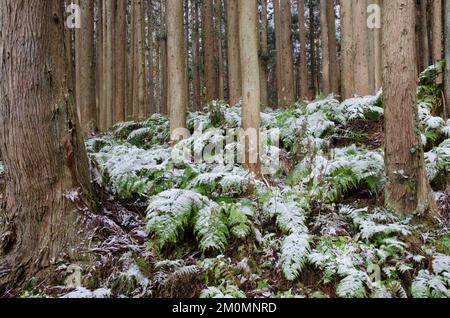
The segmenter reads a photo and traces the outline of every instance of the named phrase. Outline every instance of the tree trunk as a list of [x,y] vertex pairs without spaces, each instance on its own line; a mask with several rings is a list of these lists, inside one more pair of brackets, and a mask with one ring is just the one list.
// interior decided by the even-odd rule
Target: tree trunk
[[355,92],[356,94],[365,96],[370,94],[369,85],[368,43],[367,11],[367,5],[366,0],[354,0],[353,5],[353,13],[354,17],[353,28],[353,39],[355,47],[354,62],[354,70]]
[[291,35],[292,35],[291,24],[291,0],[274,0],[276,36],[277,70],[277,81],[278,103],[278,107],[286,108],[292,106],[295,101],[294,65],[293,60],[293,49]]
[[[375,95],[382,87],[382,71],[383,73],[382,66],[382,29],[380,28],[375,28],[373,32],[374,42],[374,63],[375,75],[374,73],[375,79],[374,78],[375,87]],[[373,0],[373,3],[381,7],[381,0]]]
[[184,55],[184,44],[183,2],[179,0],[167,0],[167,54],[170,61],[167,66],[168,80],[168,105],[170,116],[170,127],[173,138],[173,134],[177,129],[186,128],[187,87],[186,76],[186,61]]
[[421,25],[422,37],[423,47],[422,45],[423,66],[424,70],[426,68],[430,65],[430,54],[429,39],[428,18],[428,6],[427,4],[428,0],[420,0],[421,10]]
[[330,86],[331,92],[335,94],[339,94],[339,73],[337,59],[337,52],[336,29],[336,21],[334,0],[330,1],[327,1],[327,14],[328,36],[329,53],[330,65]]
[[354,64],[354,54],[353,31],[353,0],[341,0],[340,5],[341,3],[341,63],[342,67],[341,78],[341,91],[342,99],[347,99],[352,97],[355,91]]
[[310,0],[309,5],[309,35],[311,62],[311,67],[310,86],[309,91],[310,89],[310,99],[312,100],[316,97],[318,88],[318,80],[317,82],[318,74],[317,56],[316,43],[316,38],[315,31],[316,29],[314,19],[314,2]]
[[88,235],[86,225],[82,223],[82,215],[74,205],[81,204],[81,198],[90,199],[92,195],[88,162],[76,113],[76,107],[70,83],[66,52],[69,48],[65,46],[64,38],[65,20],[62,3],[58,0],[33,1],[27,5],[22,1],[4,0],[0,4],[0,55],[3,61],[0,65],[0,95],[2,99],[0,106],[0,150],[6,169],[6,204],[0,216],[0,290],[26,284],[33,278],[37,278],[39,282],[52,283],[58,261],[75,262],[87,251],[81,244]]
[[299,57],[299,66],[298,70],[299,70],[298,82],[299,98],[301,100],[306,100],[308,97],[308,88],[307,84],[308,78],[308,69],[307,71],[308,63],[307,58],[306,39],[305,16],[305,9],[304,0],[297,0],[299,35],[300,48]]
[[235,106],[241,98],[241,82],[240,61],[239,38],[239,17],[238,4],[239,0],[227,0],[227,32],[228,44],[228,85],[230,106]]
[[415,33],[415,19],[416,15],[414,2],[407,0],[390,0],[384,2],[383,35],[384,75],[385,123],[385,161],[387,181],[385,192],[387,206],[400,215],[404,215],[416,212],[420,214],[427,212],[434,212],[436,208],[431,192],[425,169],[423,149],[417,128],[418,122],[417,99],[416,54],[414,37]]
[[126,90],[127,88],[126,80],[127,72],[127,23],[126,19],[127,11],[127,5],[126,1],[117,1],[115,28],[115,44],[114,48],[115,52],[115,85],[114,100],[115,104],[114,109],[114,123],[125,121]]
[[242,78],[242,84],[243,102],[242,113],[243,128],[246,133],[250,133],[244,137],[244,148],[243,152],[245,157],[244,162],[245,166],[257,176],[261,176],[261,170],[259,142],[260,138],[259,132],[260,126],[260,101],[259,70],[258,51],[259,47],[258,38],[258,7],[257,0],[247,0],[243,1],[239,1],[239,28],[240,50]]
[[113,126],[114,104],[114,74],[115,70],[114,51],[113,46],[114,46],[115,22],[115,1],[106,0],[106,18],[105,22],[106,30],[105,65],[106,76],[105,81],[105,116],[106,124],[105,129],[109,129]]
[[199,8],[199,4],[198,0],[194,0],[193,7],[194,14],[193,25],[193,34],[192,38],[193,44],[193,51],[192,49],[193,57],[193,91],[194,109],[199,112],[202,108],[201,91],[201,82],[200,73],[201,69],[200,54],[200,25]]
[[261,107],[266,107],[269,105],[268,96],[268,79],[267,60],[269,56],[268,33],[268,21],[267,4],[267,0],[261,0],[261,14],[260,37],[260,58],[259,56],[260,64],[260,81],[261,103]]
[[81,9],[81,24],[83,27],[75,31],[76,77],[76,97],[78,113],[80,117],[81,126],[84,134],[88,135],[96,130],[96,110],[95,91],[96,83],[95,76],[94,33],[94,2],[87,0],[78,0],[78,4]]
[[161,24],[160,47],[160,80],[161,82],[160,87],[161,93],[160,112],[168,116],[169,112],[167,101],[167,57],[167,31],[166,24],[167,26],[166,11],[167,13],[166,6],[166,0],[160,0],[161,14]]
[[[442,0],[435,0],[431,3],[433,3],[433,19],[432,25],[433,29],[432,36],[433,34],[432,45],[432,58],[433,64],[437,63],[438,61],[442,60],[442,35],[443,31],[442,10]],[[441,75],[437,79],[437,84],[442,84],[443,79]]]
[[137,56],[137,62],[138,68],[137,77],[138,92],[137,96],[138,108],[138,118],[142,119],[146,117],[148,113],[146,98],[147,97],[146,90],[146,73],[145,34],[145,13],[144,0],[133,0],[138,2],[136,7],[137,11],[136,12],[137,18],[136,22],[137,42],[138,47]]
[[154,15],[155,13],[153,0],[149,0],[149,3],[146,10],[147,20],[147,32],[146,36],[148,43],[147,52],[148,50],[148,64],[147,81],[148,85],[147,102],[147,111],[150,116],[157,113],[155,98],[155,65],[154,61],[155,51],[154,36],[155,26]]
[[223,61],[224,61],[223,57],[224,55],[223,51],[222,30],[222,0],[215,0],[215,9],[214,9],[216,25],[215,24],[216,30],[215,34],[216,38],[215,45],[215,56],[217,56],[217,64],[216,69],[217,67],[218,85],[218,99],[223,100],[225,99],[224,90],[224,65]]
[[331,89],[330,53],[329,44],[329,37],[327,13],[327,8],[329,4],[329,0],[320,0],[320,28],[321,32],[322,54],[322,89],[324,94],[328,96],[332,92]]
[[444,88],[446,103],[447,117],[450,117],[450,0],[445,0],[444,20],[445,26],[445,59],[446,63],[445,72],[445,88]]
[[217,58],[215,46],[216,39],[215,38],[214,15],[214,5],[213,0],[204,0],[203,17],[204,39],[203,45],[205,58],[204,60],[205,74],[206,96],[206,102],[218,99],[219,97],[219,84],[217,68]]

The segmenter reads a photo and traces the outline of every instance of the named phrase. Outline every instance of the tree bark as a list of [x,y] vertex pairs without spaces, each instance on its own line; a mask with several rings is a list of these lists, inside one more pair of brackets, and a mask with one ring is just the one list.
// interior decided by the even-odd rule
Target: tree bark
[[405,215],[415,212],[420,215],[426,213],[434,213],[436,209],[425,169],[423,149],[417,128],[418,122],[417,97],[416,93],[417,89],[415,37],[415,19],[416,15],[414,2],[407,0],[390,0],[384,2],[383,35],[384,75],[385,123],[385,162],[387,181],[385,192],[386,196],[386,205],[400,215]]
[[201,89],[201,79],[200,74],[201,70],[200,53],[200,28],[199,5],[199,0],[194,0],[193,7],[194,14],[193,25],[193,34],[192,38],[193,44],[193,91],[194,109],[199,112],[202,108]]
[[327,1],[327,12],[328,38],[329,51],[330,67],[330,85],[331,93],[335,94],[339,94],[339,73],[337,59],[337,51],[336,28],[336,24],[335,9],[334,0],[330,1]]
[[204,0],[203,15],[204,41],[203,43],[204,53],[205,81],[206,91],[206,103],[219,98],[219,84],[217,66],[218,62],[217,57],[215,46],[216,39],[215,38],[214,15],[214,5],[213,0]]
[[[442,35],[443,31],[442,8],[442,0],[433,0],[433,15],[432,30],[433,28],[432,36],[433,34],[432,43],[432,58],[433,64],[435,64],[442,59]],[[442,84],[443,79],[441,75],[437,79],[437,84]]]
[[[377,93],[382,87],[382,71],[383,73],[382,66],[382,29],[380,28],[375,28],[373,32],[374,32],[374,61],[375,75],[374,73],[375,79],[374,78],[375,88],[375,92],[373,93]],[[381,7],[382,6],[381,1],[382,0],[373,0],[373,3]]]
[[224,84],[224,56],[222,36],[222,22],[223,24],[222,15],[222,0],[215,0],[214,12],[215,18],[215,31],[216,29],[215,35],[216,39],[215,44],[215,56],[217,56],[217,64],[216,69],[217,67],[218,85],[218,99],[223,100],[225,99]]
[[299,56],[299,69],[298,67],[299,73],[298,80],[299,100],[306,100],[308,97],[308,83],[307,85],[308,77],[308,68],[307,70],[308,64],[307,57],[306,38],[305,15],[305,7],[304,0],[297,0],[298,21],[299,29],[299,38],[300,46],[299,51],[300,49]]
[[58,0],[45,0],[29,2],[14,0],[2,0],[0,4],[0,55],[2,62],[0,66],[0,95],[2,99],[0,106],[0,150],[6,169],[6,203],[0,215],[0,290],[27,284],[34,277],[40,282],[52,283],[58,261],[76,262],[86,252],[86,246],[81,244],[88,235],[82,216],[69,197],[78,202],[82,198],[89,199],[92,195],[87,157],[78,120],[68,67],[64,37],[65,21],[62,3]]
[[310,46],[311,64],[310,89],[309,87],[310,93],[310,99],[312,100],[316,97],[318,88],[318,65],[317,61],[316,38],[315,31],[316,29],[314,15],[314,2],[310,0],[309,5],[309,42]]
[[260,151],[259,147],[260,135],[259,136],[260,122],[260,97],[258,49],[259,49],[258,36],[258,7],[257,0],[247,0],[243,1],[239,1],[239,28],[240,50],[242,78],[243,105],[242,112],[243,129],[246,132],[254,131],[254,134],[251,133],[244,138],[244,163],[250,171],[252,171],[257,176],[261,175]]
[[446,63],[445,72],[445,83],[444,81],[445,88],[444,88],[446,103],[447,117],[450,117],[450,0],[445,0],[444,20],[445,26],[445,59]]
[[421,23],[422,39],[423,47],[422,45],[423,67],[424,69],[428,67],[430,64],[430,55],[429,38],[428,17],[428,6],[427,4],[428,0],[420,0],[421,10]]
[[95,74],[94,36],[94,2],[87,0],[77,0],[81,10],[81,28],[75,31],[76,79],[76,95],[77,107],[81,125],[84,134],[89,135],[96,130],[96,110],[95,89],[96,85]]
[[291,0],[274,0],[276,36],[277,72],[277,83],[278,103],[278,107],[286,108],[292,106],[295,101],[295,87],[294,76],[293,49],[291,35],[292,35],[291,24],[292,19],[291,16]]
[[354,0],[353,5],[353,13],[354,17],[353,28],[353,39],[355,47],[354,64],[355,94],[366,96],[370,94],[369,85],[369,73],[368,50],[368,39],[367,16],[367,5],[366,0]]
[[186,128],[187,96],[186,67],[186,61],[184,56],[185,50],[183,20],[183,16],[184,6],[182,1],[178,0],[167,0],[167,52],[170,62],[167,66],[168,80],[168,105],[170,116],[170,127],[172,135],[177,129]]
[[268,34],[268,21],[267,4],[267,0],[261,0],[261,7],[260,44],[260,54],[259,58],[260,62],[260,80],[261,102],[261,106],[266,108],[269,104],[268,95],[268,71],[267,60],[269,55]]
[[321,33],[322,55],[322,89],[323,93],[327,96],[331,93],[330,62],[329,37],[327,13],[327,9],[329,0],[320,0],[320,27]]
[[169,112],[167,101],[167,63],[168,65],[167,56],[167,27],[166,29],[167,24],[166,13],[167,13],[166,6],[166,0],[160,0],[160,5],[161,9],[160,14],[161,25],[160,44],[160,80],[161,82],[160,87],[161,93],[160,112],[168,116]]
[[227,17],[228,59],[228,85],[230,106],[235,106],[241,98],[241,80],[240,61],[239,38],[239,17],[238,4],[239,0],[227,0]]
[[344,100],[352,97],[355,91],[354,64],[354,53],[353,30],[353,0],[341,0],[340,5],[341,3],[341,63],[342,67],[341,78],[341,95]]

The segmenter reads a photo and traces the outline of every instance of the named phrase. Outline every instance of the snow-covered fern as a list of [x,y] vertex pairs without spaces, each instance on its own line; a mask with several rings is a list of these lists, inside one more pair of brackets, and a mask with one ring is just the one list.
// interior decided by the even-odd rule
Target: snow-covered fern
[[280,259],[282,270],[287,280],[295,280],[302,271],[307,260],[308,255],[310,251],[310,237],[307,226],[305,225],[307,204],[304,201],[300,203],[296,199],[292,193],[285,193],[283,194],[276,194],[267,202],[263,205],[263,211],[269,218],[275,218],[278,226],[287,236],[284,239],[281,246],[281,254]]
[[170,243],[177,243],[180,238],[189,224],[196,209],[199,210],[209,205],[209,199],[195,192],[187,190],[180,190],[172,189],[159,194],[149,200],[149,205],[147,209],[147,228],[150,234],[155,236],[151,243],[159,249]]
[[221,286],[219,287],[208,287],[201,292],[200,297],[204,299],[207,298],[246,298],[246,296],[244,292],[243,292],[237,287],[233,285],[230,285],[226,287]]

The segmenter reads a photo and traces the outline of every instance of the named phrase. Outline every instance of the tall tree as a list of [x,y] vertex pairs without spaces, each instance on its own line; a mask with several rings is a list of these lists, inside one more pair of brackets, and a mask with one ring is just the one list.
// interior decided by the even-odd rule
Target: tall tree
[[81,10],[81,28],[75,31],[75,38],[76,72],[76,99],[78,112],[82,129],[85,134],[91,134],[96,128],[96,104],[95,89],[96,85],[95,72],[94,37],[94,2],[87,0],[77,0]]
[[422,46],[423,68],[427,68],[430,64],[430,55],[429,38],[428,17],[428,0],[420,0],[421,14],[421,36],[423,45]]
[[366,0],[353,0],[353,29],[354,59],[354,75],[355,93],[359,95],[368,95],[371,93],[369,87],[369,63],[368,50],[369,46],[368,39],[367,14],[367,4]]
[[2,99],[0,106],[0,151],[6,167],[6,205],[0,216],[0,288],[26,284],[33,278],[48,282],[55,276],[54,260],[65,256],[68,261],[77,261],[85,250],[81,248],[83,240],[88,234],[75,204],[82,204],[73,193],[78,193],[80,198],[89,199],[91,195],[90,176],[87,157],[78,120],[70,82],[64,37],[65,21],[62,2],[58,0],[45,0],[29,2],[13,0],[1,0],[0,5],[0,55],[2,59],[0,66],[0,95]]
[[294,67],[293,59],[292,32],[291,27],[292,23],[291,10],[291,0],[274,0],[276,39],[277,84],[278,102],[278,107],[290,107],[295,101]]
[[206,95],[206,101],[208,102],[219,98],[219,84],[217,64],[218,64],[217,53],[215,42],[216,42],[215,36],[214,11],[214,0],[204,0],[203,15],[203,25],[204,39],[203,43],[204,55],[204,59]]
[[132,21],[131,28],[133,34],[132,39],[131,50],[133,50],[132,59],[133,66],[132,87],[131,91],[132,95],[131,99],[133,107],[133,116],[137,118],[143,118],[147,115],[146,98],[146,74],[145,51],[145,37],[144,0],[131,1],[132,10],[131,8]]
[[[375,93],[382,88],[382,48],[381,50],[382,44],[382,31],[381,27],[376,27],[373,31],[373,39],[374,51],[373,55],[374,61],[373,60],[375,70],[374,74],[374,78],[375,90],[373,93]],[[381,0],[372,0],[373,4],[378,5],[381,9]]]
[[269,56],[268,31],[269,24],[268,23],[267,0],[261,0],[260,35],[260,82],[261,100],[261,104],[264,108],[269,105],[268,96],[268,67],[267,63]]
[[385,192],[387,205],[399,214],[403,215],[415,212],[420,214],[436,211],[425,169],[423,149],[417,127],[418,116],[417,103],[417,81],[415,39],[415,19],[416,15],[414,2],[407,0],[390,0],[384,2],[383,27],[384,83],[385,117],[385,162],[387,181]]
[[328,95],[332,92],[331,85],[331,72],[330,57],[331,55],[329,41],[329,24],[328,26],[327,8],[329,5],[329,0],[320,0],[320,27],[321,33],[322,55],[322,89],[324,94]]
[[201,40],[200,31],[200,17],[199,0],[193,0],[192,9],[194,13],[194,17],[192,21],[193,25],[193,33],[192,37],[193,45],[192,51],[193,59],[192,63],[193,73],[193,97],[194,109],[198,111],[202,109],[201,88],[201,63],[200,38]]
[[314,11],[315,5],[314,7],[315,1],[309,1],[309,5],[308,9],[309,13],[309,32],[310,58],[310,66],[311,64],[310,79],[309,78],[310,86],[309,88],[310,92],[310,98],[311,100],[315,98],[317,93],[318,87],[318,67],[317,58],[318,56],[316,46],[316,27]]
[[223,13],[222,0],[214,0],[214,5],[215,36],[216,37],[215,46],[215,55],[217,58],[216,69],[217,67],[218,85],[218,99],[224,100],[225,96],[224,70],[224,57],[223,32]]
[[444,90],[446,99],[447,117],[450,117],[450,0],[445,0],[444,16],[445,30],[445,43],[444,47],[445,51],[445,60],[446,64],[445,71],[445,86]]
[[239,15],[238,4],[239,0],[229,0],[226,2],[227,6],[227,32],[228,64],[228,80],[229,100],[231,107],[237,104],[241,98],[241,82],[240,61],[239,38]]
[[354,63],[354,55],[353,32],[353,10],[354,0],[341,0],[340,4],[341,16],[341,89],[341,94],[343,99],[347,99],[353,96],[355,92]]
[[115,34],[114,57],[115,66],[114,103],[114,122],[117,123],[125,120],[125,113],[127,81],[127,23],[126,19],[127,13],[127,1],[117,1],[115,24]]
[[166,2],[168,0],[160,0],[160,14],[161,32],[159,37],[160,41],[160,92],[161,96],[160,107],[160,112],[165,115],[169,114],[167,102],[167,71],[166,73],[168,63],[167,58],[167,35]]
[[339,75],[337,59],[336,20],[336,16],[334,0],[330,1],[327,1],[326,16],[327,17],[328,33],[329,56],[330,70],[329,68],[330,74],[329,76],[330,80],[330,88],[332,93],[337,94],[339,93]]
[[240,50],[242,78],[243,105],[242,110],[242,124],[245,132],[251,132],[244,138],[244,163],[250,171],[254,172],[258,177],[261,173],[260,153],[260,137],[259,133],[260,125],[260,84],[258,53],[259,47],[258,38],[258,5],[257,0],[247,0],[243,1],[239,1],[239,28]]
[[307,57],[306,38],[305,15],[305,7],[304,0],[297,0],[298,21],[299,33],[299,45],[300,43],[299,52],[299,58],[298,65],[299,63],[298,72],[298,91],[299,99],[303,100],[307,99],[308,93],[307,80],[308,82],[308,64]]
[[[433,29],[432,36],[432,61],[434,65],[438,61],[442,60],[442,37],[443,31],[442,8],[442,0],[435,0],[431,3],[433,3],[433,8],[432,31]],[[437,79],[439,84],[442,83],[442,78],[440,75]]]
[[178,129],[186,127],[187,101],[186,61],[184,56],[185,52],[184,47],[185,47],[184,38],[183,17],[184,5],[182,1],[178,0],[167,0],[167,48],[168,60],[171,62],[167,64],[168,82],[168,105],[170,117],[170,125],[171,133],[173,133]]

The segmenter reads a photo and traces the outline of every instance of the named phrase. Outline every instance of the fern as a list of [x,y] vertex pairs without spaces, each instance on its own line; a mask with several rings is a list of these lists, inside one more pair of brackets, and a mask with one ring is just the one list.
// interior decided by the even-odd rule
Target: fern
[[448,139],[443,142],[437,147],[426,153],[425,154],[425,160],[427,168],[428,177],[430,181],[434,181],[440,175],[448,173],[450,165],[450,139]]
[[109,146],[105,147],[99,152],[91,155],[97,163],[104,178],[114,191],[124,198],[128,198],[135,194],[146,196],[152,185],[152,181],[164,174],[165,171],[168,167],[170,155],[168,149],[164,147],[155,147],[150,150],[141,149],[134,146],[123,145]]
[[291,194],[286,194],[282,196],[277,195],[270,199],[263,207],[263,211],[269,218],[275,218],[278,226],[286,235],[281,246],[281,255],[280,259],[282,270],[287,280],[295,280],[302,271],[307,260],[308,255],[310,252],[310,237],[308,233],[308,229],[305,223],[306,218],[304,209],[308,207],[304,201],[303,205],[296,202]]
[[[357,209],[347,206],[343,206],[340,211],[341,215],[349,217],[357,228],[359,229],[362,239],[367,240],[378,237],[386,238],[391,236],[394,234],[398,234],[404,236],[411,234],[411,230],[409,226],[401,223],[389,212],[378,209],[374,211],[376,213],[369,213],[368,209]],[[389,240],[384,242],[389,243]]]
[[293,233],[286,237],[283,241],[281,249],[281,255],[280,259],[284,275],[288,280],[293,281],[299,276],[308,260],[308,255],[310,252],[310,236],[305,233]]
[[252,207],[248,205],[239,203],[237,204],[225,205],[224,208],[227,212],[228,220],[228,227],[230,228],[230,232],[234,237],[238,239],[243,240],[249,236],[251,232],[252,223],[251,219],[253,219],[255,214]]
[[158,250],[171,243],[177,243],[187,227],[188,227],[195,209],[201,209],[209,204],[209,200],[196,192],[185,190],[168,190],[150,199],[150,203],[147,209],[147,226],[148,232],[152,235],[156,235],[152,243]]
[[450,298],[450,291],[449,287],[448,282],[443,276],[432,274],[426,270],[421,270],[418,275],[414,280],[411,286],[411,293],[414,298]]
[[339,297],[346,298],[366,298],[367,294],[365,286],[365,281],[367,277],[366,273],[359,271],[355,270],[347,276],[342,279],[337,288],[336,292]]
[[139,123],[134,121],[126,121],[128,122],[123,122],[116,124],[113,128],[113,135],[117,138],[122,140],[126,140],[132,131],[133,131],[142,127],[142,124]]
[[211,251],[223,252],[227,243],[228,233],[228,227],[221,207],[214,203],[205,206],[199,210],[195,226],[195,230],[199,243],[200,248],[202,252]]
[[233,285],[230,285],[226,287],[208,287],[201,292],[200,298],[237,298],[246,298],[246,296],[244,292],[243,292],[237,287]]
[[152,131],[151,129],[147,127],[143,127],[143,128],[138,129],[131,132],[127,138],[127,142],[131,144],[132,145],[139,147],[144,148],[151,142]]

